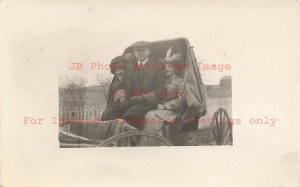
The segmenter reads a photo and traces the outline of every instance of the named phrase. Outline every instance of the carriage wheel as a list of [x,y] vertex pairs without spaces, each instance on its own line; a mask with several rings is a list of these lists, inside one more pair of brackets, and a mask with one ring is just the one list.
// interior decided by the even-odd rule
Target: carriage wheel
[[219,108],[215,113],[212,120],[212,128],[213,134],[218,145],[232,145],[233,140],[232,135],[232,125],[230,121],[230,119],[225,109],[221,108]]
[[[146,136],[150,138],[150,137],[155,139],[158,140],[163,143],[167,146],[171,146],[173,144],[167,139],[166,138],[154,133],[142,130],[137,130],[135,131],[131,131],[119,134],[115,136],[109,138],[100,144],[98,145],[102,147],[112,146],[110,145],[122,146],[132,146],[131,141],[131,140],[136,139],[137,139],[138,136]],[[121,145],[120,144],[121,142]]]

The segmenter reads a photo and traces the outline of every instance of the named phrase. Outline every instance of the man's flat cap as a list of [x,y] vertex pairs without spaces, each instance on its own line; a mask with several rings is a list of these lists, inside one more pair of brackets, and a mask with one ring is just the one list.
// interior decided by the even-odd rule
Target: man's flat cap
[[130,46],[132,49],[141,48],[150,48],[151,44],[150,42],[146,41],[138,41],[134,43]]

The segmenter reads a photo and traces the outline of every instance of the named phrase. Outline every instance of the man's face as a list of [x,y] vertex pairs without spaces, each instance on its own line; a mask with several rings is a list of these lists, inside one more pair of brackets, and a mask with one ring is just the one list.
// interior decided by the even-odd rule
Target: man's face
[[148,48],[137,48],[135,49],[134,50],[134,54],[139,61],[143,61],[147,59],[150,53],[150,49]]
[[122,81],[122,80],[124,76],[124,69],[122,68],[116,68],[115,70],[115,74],[118,80]]

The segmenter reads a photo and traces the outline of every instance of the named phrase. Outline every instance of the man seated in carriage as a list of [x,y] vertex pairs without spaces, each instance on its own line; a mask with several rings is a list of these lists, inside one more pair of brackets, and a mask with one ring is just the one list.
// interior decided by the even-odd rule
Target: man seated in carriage
[[139,129],[143,129],[143,119],[146,113],[151,110],[155,109],[157,106],[157,99],[160,94],[161,85],[163,77],[162,67],[160,63],[153,60],[149,58],[150,53],[150,49],[151,43],[146,41],[140,41],[133,43],[130,47],[133,51],[135,57],[132,61],[128,62],[125,68],[125,75],[123,83],[125,87],[127,98],[128,98],[129,106],[122,118],[128,123],[133,126]]

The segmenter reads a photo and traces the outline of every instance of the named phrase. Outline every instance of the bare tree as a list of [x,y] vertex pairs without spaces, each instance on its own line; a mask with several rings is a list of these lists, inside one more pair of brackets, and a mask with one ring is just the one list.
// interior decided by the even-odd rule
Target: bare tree
[[83,79],[85,78],[74,77],[70,79],[66,79],[64,86],[67,92],[69,92],[71,96],[73,103],[74,107],[76,108],[80,107],[83,112],[83,116],[84,116],[85,94],[86,96],[86,86],[87,80]]
[[110,84],[111,84],[112,76],[104,76],[100,74],[97,74],[96,77],[97,84],[100,85],[102,91],[101,93],[107,101],[108,97]]

